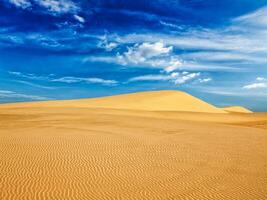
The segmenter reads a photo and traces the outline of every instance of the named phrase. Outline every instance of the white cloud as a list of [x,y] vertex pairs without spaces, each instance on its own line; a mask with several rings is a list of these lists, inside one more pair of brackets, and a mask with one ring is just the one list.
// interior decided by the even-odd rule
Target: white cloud
[[171,23],[170,23],[163,21],[159,21],[160,24],[166,27],[172,28],[175,29],[182,30],[183,28],[183,26],[178,25]]
[[69,0],[35,0],[35,1],[39,6],[43,7],[48,10],[51,14],[58,14],[73,13],[77,13],[80,9],[73,1]]
[[63,77],[51,80],[53,82],[71,83],[77,83],[81,82],[97,84],[107,85],[111,85],[110,86],[118,84],[118,82],[114,80],[107,80],[99,78],[86,78],[74,77],[68,76],[70,77]]
[[[121,65],[129,65],[135,67],[150,67],[154,68],[163,69],[167,72],[171,72],[179,68],[183,64],[177,56],[172,56],[172,52],[173,48],[172,46],[166,46],[161,42],[149,43],[145,42],[140,44],[138,43],[133,46],[127,48],[127,50],[123,52],[117,54],[115,58],[111,56],[101,57],[88,57],[84,60],[85,62],[89,61],[98,62],[106,62],[117,63]],[[105,37],[101,43],[97,46],[104,48],[109,51],[118,46],[118,43],[108,43],[106,37]]]
[[167,72],[171,72],[181,67],[182,66],[182,62],[179,60],[172,57],[169,62],[167,61],[169,63],[163,64],[166,65],[165,70]]
[[198,87],[194,86],[195,88],[193,89],[196,89],[201,92],[211,94],[219,95],[223,96],[236,97],[249,97],[253,96],[262,97],[267,96],[264,94],[256,93],[245,91],[240,90],[240,88],[238,88],[232,87],[234,88],[222,87],[206,86]]
[[117,48],[119,44],[113,39],[113,41],[109,41],[109,37],[106,33],[106,35],[99,37],[100,41],[97,45],[99,48],[102,48],[109,52],[116,48],[116,46]]
[[187,83],[187,82],[196,78],[201,75],[199,74],[201,73],[197,73],[181,72],[182,73],[177,72],[173,72],[169,74],[153,74],[141,76],[134,77],[128,80],[128,82],[146,81],[168,81],[173,83],[177,85],[179,85]]
[[128,50],[121,55],[120,54],[118,55],[119,59],[120,62],[125,63],[130,63],[138,64],[143,63],[152,58],[168,54],[172,51],[173,47],[172,46],[168,47],[165,46],[162,42],[150,43],[145,42],[141,44],[136,44],[132,47],[128,47]]
[[[115,80],[107,80],[99,78],[94,78],[96,77],[90,78],[85,78],[68,76],[64,77],[57,78],[56,79],[54,74],[51,74],[47,76],[39,76],[34,74],[30,74],[18,72],[9,72],[9,74],[16,76],[20,78],[28,79],[32,80],[43,81],[57,82],[68,83],[77,83],[81,82],[97,84],[108,85],[115,85],[119,83]],[[39,87],[43,87],[45,89],[53,89],[53,88],[31,83],[24,81],[18,80],[22,83],[27,84],[33,86]]]
[[267,83],[251,83],[253,84],[246,85],[242,88],[246,89],[258,89],[267,88]]
[[263,7],[253,12],[239,17],[235,19],[234,18],[234,22],[236,22],[248,26],[246,25],[257,26],[265,26],[266,28],[267,22],[267,7]]
[[201,83],[206,83],[212,81],[212,79],[210,78],[201,78],[197,80]]
[[267,80],[263,77],[258,77],[257,76],[256,81],[262,81]]
[[82,23],[84,22],[84,19],[76,14],[80,9],[80,7],[75,3],[71,0],[27,0],[7,0],[9,3],[15,5],[15,6],[24,9],[31,8],[34,6],[32,5],[37,5],[45,9],[46,9],[46,11],[53,15],[65,14],[66,13],[71,13],[75,14],[74,17],[77,20]]
[[24,9],[28,8],[32,6],[31,2],[28,0],[8,0],[9,2],[10,3],[16,6],[16,7],[20,7],[20,8]]
[[173,78],[169,75],[155,74],[149,74],[151,75],[147,75],[134,77],[130,79],[129,78],[129,82],[144,81],[168,81],[172,79]]
[[[222,29],[193,29],[193,28],[186,30],[184,27],[183,32],[177,35],[163,34],[130,34],[120,37],[122,43],[139,43],[145,41],[151,43],[159,41],[163,41],[165,45],[169,45],[179,49],[193,49],[202,50],[201,52],[195,53],[185,53],[184,61],[194,59],[197,61],[213,62],[218,64],[222,61],[228,62],[246,62],[262,64],[263,63],[267,63],[267,24],[267,7],[266,7],[252,13],[240,17],[233,20],[231,25]],[[243,24],[249,22],[249,26]],[[257,26],[261,23],[263,26],[259,27]]]
[[243,89],[263,89],[267,88],[267,79],[266,79],[263,77],[257,77],[256,80],[256,82],[243,86]]
[[14,81],[18,83],[27,85],[33,87],[44,89],[50,90],[53,89],[57,89],[54,87],[46,86],[33,83],[26,81],[16,80],[18,81]]
[[74,18],[81,23],[84,23],[85,21],[86,20],[82,17],[78,15],[74,15]]
[[16,76],[20,78],[30,79],[35,80],[40,80],[38,81],[45,80],[49,80],[52,75],[45,76],[41,76],[33,74],[25,73],[17,72],[9,71],[8,73],[12,75]]
[[171,74],[174,79],[173,82],[176,84],[183,84],[191,80],[196,78],[196,77],[200,76],[200,73],[185,73],[181,75],[178,73],[173,73]]

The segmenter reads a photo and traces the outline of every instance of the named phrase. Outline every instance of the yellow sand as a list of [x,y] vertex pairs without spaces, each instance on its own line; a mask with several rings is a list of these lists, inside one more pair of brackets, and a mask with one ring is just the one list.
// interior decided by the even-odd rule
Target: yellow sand
[[[78,100],[74,101],[8,104],[0,106],[0,200],[15,199],[91,199],[95,200],[114,199],[144,199],[219,200],[265,200],[267,196],[267,113],[253,113],[249,114],[235,113],[218,113],[163,111],[152,111],[127,109],[96,108],[86,105],[92,100]],[[158,104],[148,108],[169,107],[169,105]],[[116,100],[109,96],[112,105],[116,105]],[[130,95],[132,99],[139,100],[134,95]],[[144,103],[139,108],[147,108]],[[193,108],[198,106],[193,105],[186,108]],[[162,92],[162,99],[166,93]],[[141,93],[136,95],[145,96]]]
[[244,113],[252,113],[252,111],[251,111],[246,108],[239,106],[230,106],[232,107],[227,107],[223,108],[223,110],[229,112]]

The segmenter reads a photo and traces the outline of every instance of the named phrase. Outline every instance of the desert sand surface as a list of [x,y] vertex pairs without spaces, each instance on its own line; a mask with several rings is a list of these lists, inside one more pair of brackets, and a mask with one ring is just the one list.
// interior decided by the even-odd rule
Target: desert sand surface
[[158,91],[103,98],[66,101],[55,101],[7,104],[0,105],[0,199],[97,199],[147,199],[216,200],[267,200],[267,113],[248,113],[228,112],[204,102],[185,93],[173,91]]

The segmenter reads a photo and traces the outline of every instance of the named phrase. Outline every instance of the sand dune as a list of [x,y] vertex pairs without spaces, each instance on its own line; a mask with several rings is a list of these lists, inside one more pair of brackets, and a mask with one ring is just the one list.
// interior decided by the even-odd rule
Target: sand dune
[[[171,111],[171,107],[178,108],[184,101],[178,102],[178,96],[185,93],[174,94],[168,91],[165,98],[155,92],[119,96],[100,99],[51,102],[9,104],[0,106],[0,200],[23,199],[124,199],[144,199],[219,200],[265,200],[267,196],[267,173],[266,169],[267,157],[267,113],[217,113],[217,109],[213,107],[186,95],[190,102],[196,102],[198,106],[187,107],[191,112]],[[147,94],[151,94],[152,105],[148,106],[148,100],[142,99]],[[202,111],[205,107],[213,112],[192,112],[195,107]],[[158,109],[159,105],[169,111],[148,111],[152,109]],[[172,101],[171,105],[164,105],[167,99]],[[122,107],[117,109],[123,101],[127,101]],[[115,106],[111,108],[100,108],[108,106]],[[127,110],[125,105],[132,105]],[[111,101],[109,105],[107,98]]]
[[[194,112],[217,113],[226,113],[224,110],[220,109],[186,93],[181,91],[174,91],[165,90],[161,91],[155,91],[143,92],[128,94],[107,97],[86,99],[78,100],[56,101],[45,102],[37,103],[32,103],[28,106],[53,106],[57,107],[61,106],[66,106],[90,108],[106,108],[119,109],[134,110],[157,111],[179,111]],[[24,104],[26,107],[28,104]]]
[[246,108],[239,106],[230,106],[232,107],[227,107],[223,108],[223,110],[229,112],[244,113],[252,113],[252,111],[251,111]]

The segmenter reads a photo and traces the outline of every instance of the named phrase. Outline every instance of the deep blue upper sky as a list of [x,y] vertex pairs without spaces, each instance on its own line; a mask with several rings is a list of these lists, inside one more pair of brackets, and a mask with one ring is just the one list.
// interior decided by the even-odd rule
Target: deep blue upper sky
[[65,99],[91,97],[149,90],[172,89],[186,91],[218,106],[237,105],[245,106],[256,111],[267,111],[267,0],[153,0],[90,0],[0,0],[0,102],[10,102],[55,99]]

